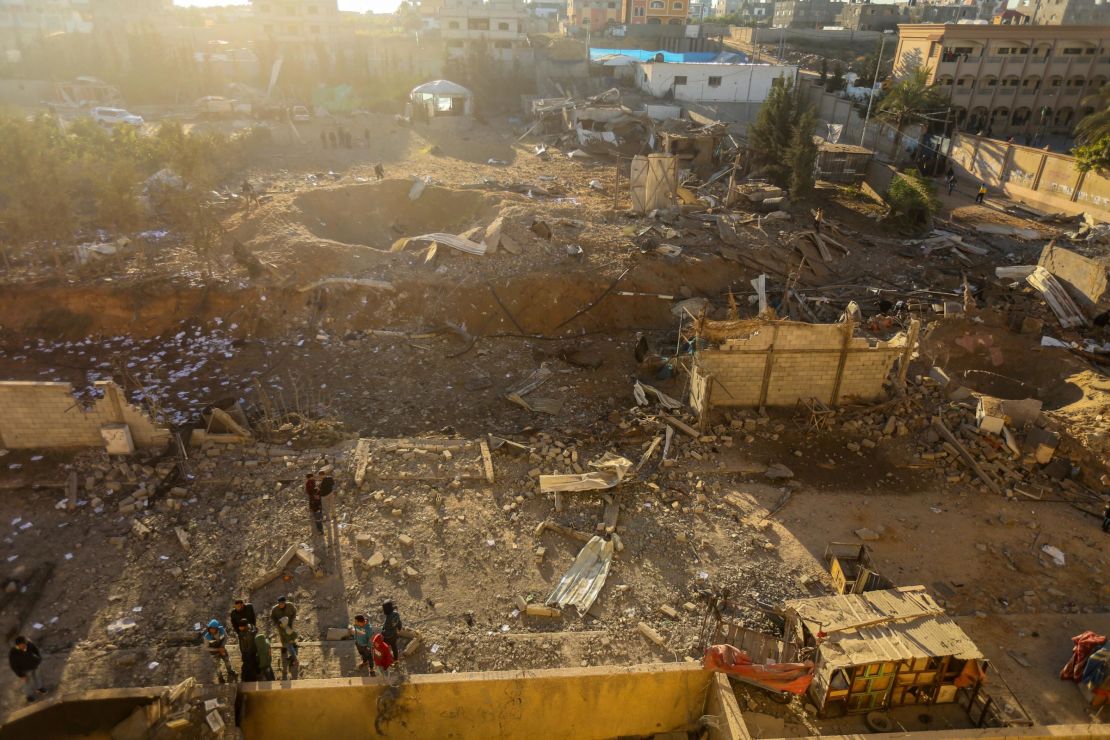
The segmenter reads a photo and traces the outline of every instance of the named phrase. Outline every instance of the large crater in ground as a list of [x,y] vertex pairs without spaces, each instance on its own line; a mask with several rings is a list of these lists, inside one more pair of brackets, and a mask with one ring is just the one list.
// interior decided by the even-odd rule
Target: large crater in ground
[[496,203],[487,193],[429,185],[415,201],[408,197],[414,183],[409,180],[385,180],[385,181],[311,191],[297,197],[295,203],[302,213],[304,226],[312,233],[322,238],[348,244],[387,249],[399,238],[434,232],[460,233],[474,226],[485,225],[496,216]]

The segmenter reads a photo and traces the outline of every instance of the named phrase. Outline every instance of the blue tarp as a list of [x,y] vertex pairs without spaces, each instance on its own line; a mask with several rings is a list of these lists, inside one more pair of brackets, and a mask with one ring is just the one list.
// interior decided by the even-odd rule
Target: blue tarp
[[747,56],[738,52],[690,52],[682,53],[657,50],[590,48],[590,57],[592,62],[604,57],[614,55],[620,55],[630,57],[641,62],[655,61],[658,54],[662,56],[662,61],[670,63],[743,63],[747,61]]

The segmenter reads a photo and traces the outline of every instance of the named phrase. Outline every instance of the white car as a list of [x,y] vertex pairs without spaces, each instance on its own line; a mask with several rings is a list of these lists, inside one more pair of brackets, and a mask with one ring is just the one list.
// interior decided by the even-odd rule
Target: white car
[[293,106],[291,110],[291,117],[294,122],[306,122],[311,121],[312,118],[310,113],[306,107],[298,105],[299,106]]
[[122,123],[136,127],[140,127],[145,123],[142,117],[131,113],[124,109],[107,107],[95,107],[91,112],[94,119],[99,123],[106,126],[112,126]]

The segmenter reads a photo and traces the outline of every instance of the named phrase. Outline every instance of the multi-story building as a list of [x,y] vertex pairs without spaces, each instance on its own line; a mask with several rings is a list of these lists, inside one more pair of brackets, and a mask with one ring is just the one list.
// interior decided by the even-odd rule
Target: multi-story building
[[997,25],[1025,25],[1031,23],[1031,18],[1027,15],[1018,11],[1009,9],[1004,9],[992,17],[991,23]]
[[1015,0],[1012,8],[1030,16],[1033,24],[1044,25],[1093,25],[1110,23],[1110,5],[1102,0]]
[[520,0],[444,0],[438,14],[439,28],[447,49],[447,55],[453,59],[468,57],[473,54],[483,54],[498,62],[511,63],[529,62],[534,58],[526,33],[530,13]]
[[353,47],[353,34],[343,28],[336,0],[251,0],[251,8],[260,42],[278,52],[297,55],[309,66],[335,60],[350,53]]
[[586,29],[596,32],[603,31],[608,24],[621,24],[623,20],[623,13],[622,0],[567,0],[567,21],[570,26]]
[[652,25],[686,25],[688,13],[688,0],[623,0],[623,7],[622,12],[624,23],[639,25],[643,24]]
[[947,2],[937,1],[911,4],[907,5],[908,17],[907,23],[956,23],[961,21],[984,20],[989,21],[993,13],[995,2],[991,1],[986,7],[972,2]]
[[1084,100],[1110,80],[1110,26],[1076,26],[924,24],[900,26],[895,61],[895,75],[903,74],[915,67],[925,67],[931,83],[948,92],[953,122],[963,130],[995,136],[1031,136],[1044,133],[1072,134],[1075,124],[1093,109]]
[[774,13],[772,17],[772,27],[779,28],[820,28],[834,24],[845,3],[831,0],[778,0],[774,6]]
[[21,51],[30,44],[50,35],[70,33],[92,33],[92,24],[90,10],[90,0],[54,0],[35,2],[0,0],[0,52],[6,53],[13,62]]
[[769,21],[773,15],[774,5],[774,0],[716,0],[714,11],[717,16],[731,15],[736,14],[746,21],[759,22]]
[[909,21],[909,12],[907,4],[876,4],[869,2],[851,2],[844,4],[836,20],[836,24],[846,29],[862,31],[881,31],[893,29],[900,23],[905,23]]

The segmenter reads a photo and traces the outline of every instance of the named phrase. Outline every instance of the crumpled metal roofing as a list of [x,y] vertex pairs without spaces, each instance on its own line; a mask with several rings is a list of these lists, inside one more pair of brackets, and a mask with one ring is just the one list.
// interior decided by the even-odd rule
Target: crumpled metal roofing
[[982,659],[983,655],[972,641],[925,590],[924,585],[893,589],[787,601],[785,609],[797,613],[811,633],[825,632],[827,636],[819,647],[823,667],[837,667],[929,657],[955,656],[961,659]]
[[614,549],[613,542],[594,535],[581,549],[573,565],[562,577],[546,600],[547,605],[563,607],[569,604],[575,605],[580,616],[585,614],[591,607],[604,585],[611,565]]

